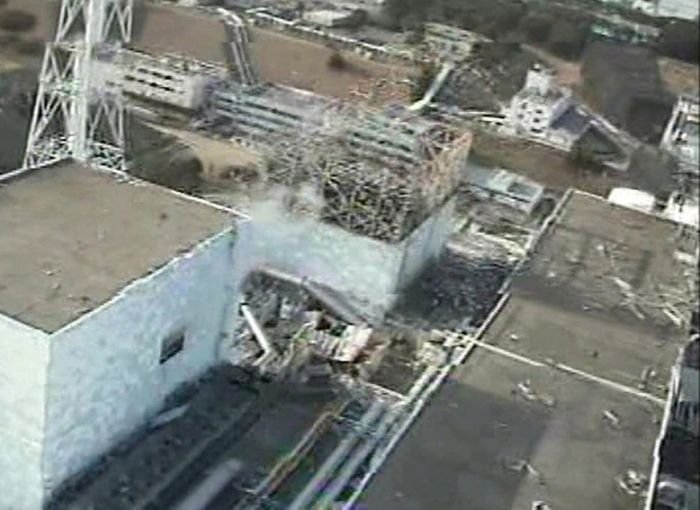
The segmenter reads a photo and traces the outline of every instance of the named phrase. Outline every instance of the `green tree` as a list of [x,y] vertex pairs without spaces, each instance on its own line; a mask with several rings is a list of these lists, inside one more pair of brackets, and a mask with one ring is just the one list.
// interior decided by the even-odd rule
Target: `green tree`
[[525,38],[529,42],[537,44],[546,42],[549,38],[550,33],[555,21],[552,17],[546,14],[537,13],[535,14],[530,14],[522,18],[518,26],[518,30]]
[[547,43],[548,49],[554,54],[562,58],[569,60],[575,60],[580,57],[586,45],[590,29],[590,24],[586,21],[580,21],[576,22],[563,20],[554,24],[551,30]]
[[697,64],[700,59],[700,33],[696,22],[692,22],[679,20],[675,20],[668,23],[662,28],[662,32],[658,46],[659,52],[664,55]]

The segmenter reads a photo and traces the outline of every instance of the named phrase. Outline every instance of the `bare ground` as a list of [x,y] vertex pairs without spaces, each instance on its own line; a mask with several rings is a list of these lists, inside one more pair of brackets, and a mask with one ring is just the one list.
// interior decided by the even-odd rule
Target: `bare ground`
[[658,58],[658,64],[661,78],[668,90],[675,94],[686,94],[697,95],[700,88],[700,70],[699,66],[668,58]]
[[607,196],[611,188],[619,185],[622,180],[621,176],[589,171],[571,162],[563,152],[524,140],[502,137],[480,131],[475,133],[473,149],[473,154],[476,158],[485,163],[503,167],[532,179],[551,189],[563,191],[571,186],[601,196]]
[[528,45],[523,45],[527,50],[552,68],[555,72],[556,80],[559,85],[569,87],[573,89],[578,89],[582,83],[581,68],[580,63],[570,62],[559,58],[540,48]]

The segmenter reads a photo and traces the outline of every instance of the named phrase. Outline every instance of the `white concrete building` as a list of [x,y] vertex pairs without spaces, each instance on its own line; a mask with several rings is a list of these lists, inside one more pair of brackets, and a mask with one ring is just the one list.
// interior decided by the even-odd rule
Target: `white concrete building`
[[154,57],[133,51],[123,51],[117,54],[93,61],[96,69],[93,74],[99,82],[98,86],[106,90],[116,87],[125,93],[140,98],[188,110],[196,110],[201,106],[206,96],[208,86],[216,79],[225,76],[225,69],[173,56]]
[[0,509],[40,510],[54,490],[148,421],[160,409],[166,397],[180,385],[195,378],[222,359],[221,349],[234,325],[238,275],[232,256],[235,233],[228,214],[154,185],[120,181],[111,175],[68,162],[26,173],[4,183],[0,196],[0,419]]
[[414,165],[422,162],[426,155],[426,143],[438,128],[437,124],[401,109],[395,112],[360,114],[356,117],[344,112],[335,102],[313,93],[279,85],[266,85],[249,88],[228,84],[224,87],[217,87],[213,90],[210,101],[210,115],[214,118],[228,119],[233,127],[244,135],[259,139],[272,135],[298,136],[311,133],[320,134],[345,133],[349,149],[359,156],[375,159],[386,163]]
[[700,3],[696,0],[658,0],[656,11],[656,15],[662,17],[677,18],[689,20],[697,20],[700,13]]
[[700,103],[697,97],[679,97],[677,101],[662,138],[661,147],[676,156],[683,169],[689,172],[697,173],[700,160]]
[[336,27],[341,27],[351,23],[354,17],[354,12],[349,10],[335,9],[320,9],[316,10],[310,10],[303,13],[302,18],[305,22],[323,27],[331,28]]
[[653,214],[656,203],[656,199],[654,195],[646,191],[630,188],[618,187],[612,189],[608,196],[608,201],[614,204],[643,212],[649,214]]
[[531,214],[544,196],[544,187],[529,179],[504,169],[490,169],[470,164],[465,172],[464,181],[470,192],[485,200],[492,200],[522,212],[527,215]]
[[454,26],[431,22],[424,23],[424,39],[429,48],[435,52],[440,56],[452,60],[459,60],[470,56],[476,43],[486,40],[483,36]]
[[211,112],[213,116],[230,120],[233,126],[247,136],[258,138],[272,134],[277,135],[290,135],[319,130],[323,127],[324,112],[329,106],[329,101],[325,98],[309,92],[277,85],[263,85],[251,88],[230,85],[214,89],[210,98]]
[[528,71],[524,87],[511,100],[507,114],[509,126],[518,133],[534,137],[547,138],[550,128],[558,118],[572,106],[573,100],[570,91],[557,86],[554,81],[554,73],[550,70],[536,65]]

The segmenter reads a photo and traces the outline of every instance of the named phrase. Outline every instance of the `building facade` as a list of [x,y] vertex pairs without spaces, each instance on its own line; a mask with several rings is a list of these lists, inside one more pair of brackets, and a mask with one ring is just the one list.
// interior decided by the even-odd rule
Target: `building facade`
[[697,20],[700,12],[700,6],[696,0],[658,0],[656,11],[656,15],[662,17],[677,18],[689,20]]
[[696,332],[691,340],[682,351],[677,364],[673,369],[668,400],[665,414],[655,451],[655,464],[651,479],[652,488],[647,496],[646,510],[692,510],[700,506],[700,468],[696,462],[700,451],[700,339]]
[[546,137],[551,126],[574,102],[569,91],[556,86],[553,73],[549,70],[536,65],[528,71],[525,84],[521,91],[512,98],[508,113],[509,124],[517,131],[536,137]]
[[700,161],[700,103],[697,97],[685,97],[681,96],[677,100],[665,130],[660,144],[662,148],[668,151],[677,158],[683,170],[697,174]]
[[226,74],[222,68],[173,56],[155,57],[132,51],[123,51],[115,55],[95,60],[93,64],[96,68],[93,74],[98,81],[98,86],[104,90],[120,90],[139,99],[153,101],[161,104],[186,110],[197,110],[204,102],[209,86],[215,79]]
[[227,83],[212,89],[208,111],[212,119],[224,120],[244,136],[260,139],[271,136],[299,137],[306,134],[335,136],[342,135],[349,150],[360,157],[372,159],[388,164],[414,165],[419,164],[427,158],[427,145],[437,129],[437,124],[407,113],[404,109],[397,112],[377,112],[355,115],[345,112],[334,102],[312,93],[278,85],[271,86],[243,87]]
[[[238,279],[231,254],[236,235],[226,214],[151,185],[120,182],[116,178],[71,163],[45,168],[7,182],[2,192],[3,221],[0,236],[12,264],[2,264],[0,275],[7,288],[0,292],[0,462],[0,509],[40,510],[55,491],[145,424],[159,412],[167,396],[223,360],[222,342],[234,328]],[[30,230],[9,219],[26,213],[34,219]],[[51,245],[51,257],[42,257],[44,243]],[[66,203],[65,196],[81,196],[73,205]],[[55,213],[40,218],[44,206]]]

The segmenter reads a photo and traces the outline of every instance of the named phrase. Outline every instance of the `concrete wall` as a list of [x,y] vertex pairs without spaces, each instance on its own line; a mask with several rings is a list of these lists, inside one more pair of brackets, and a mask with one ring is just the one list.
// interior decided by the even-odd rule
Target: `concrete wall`
[[308,220],[294,221],[277,218],[264,218],[249,222],[240,229],[240,249],[245,252],[246,259],[254,261],[250,267],[268,267],[305,278],[327,286],[373,306],[385,306],[390,303],[401,258],[396,247],[367,238],[354,235],[336,227]]
[[42,440],[45,419],[45,392],[49,350],[48,335],[4,316],[0,316],[0,389],[0,509],[25,510],[35,510],[42,507],[42,476],[41,472]]
[[[53,335],[51,341],[51,362],[48,373],[46,432],[43,458],[45,479],[50,490],[81,469],[141,425],[159,409],[165,397],[181,384],[194,378],[217,361],[232,293],[232,244],[235,236],[228,231],[213,238],[149,276],[132,284],[110,302]],[[184,350],[163,364],[159,363],[161,343],[165,337],[182,328],[186,331]]]
[[250,261],[249,267],[266,267],[289,273],[327,286],[350,297],[368,307],[368,311],[381,314],[393,305],[398,290],[410,282],[431,258],[439,254],[449,234],[454,202],[448,202],[439,212],[430,218],[408,238],[399,244],[390,244],[350,233],[340,228],[313,220],[293,220],[281,213],[269,211],[256,211],[251,215],[256,219],[239,228],[239,242],[236,248],[242,252],[234,256],[237,262],[244,260]]
[[403,289],[417,277],[429,261],[438,257],[446,243],[452,231],[455,205],[455,200],[451,199],[430,217],[403,242],[403,258],[397,284],[398,289]]

